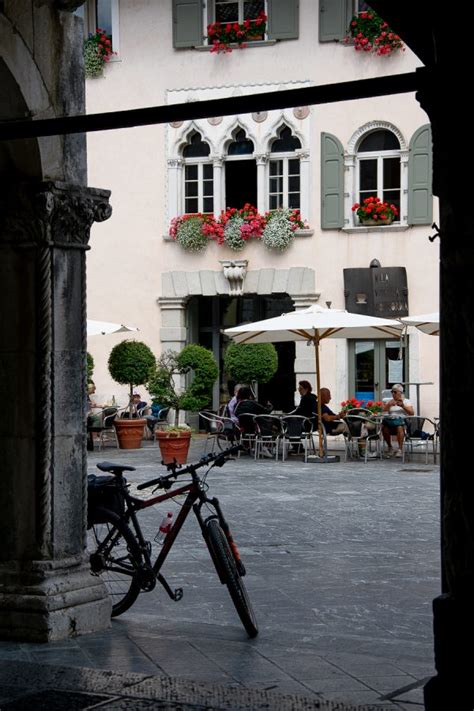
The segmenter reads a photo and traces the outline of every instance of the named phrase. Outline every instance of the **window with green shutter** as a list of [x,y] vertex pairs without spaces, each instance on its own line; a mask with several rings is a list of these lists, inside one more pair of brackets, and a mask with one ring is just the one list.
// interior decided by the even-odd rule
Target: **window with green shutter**
[[200,46],[206,41],[207,29],[206,25],[217,22],[222,23],[241,23],[254,20],[261,12],[265,12],[267,16],[267,26],[266,35],[263,39],[275,40],[296,39],[299,35],[299,0],[208,0],[206,13],[203,12],[204,0],[173,0],[173,47],[178,48],[188,48]]
[[203,41],[203,0],[173,0],[173,46],[176,48],[184,48],[202,45]]
[[321,133],[321,227],[324,229],[339,229],[343,227],[344,221],[343,208],[344,198],[344,152],[341,142],[333,135],[326,133]]
[[432,209],[433,205],[432,184],[432,142],[430,125],[424,125],[417,130],[412,137],[409,148],[408,179],[408,224],[413,225],[432,224]]
[[354,7],[353,0],[320,0],[319,5],[319,42],[340,41],[347,35],[350,22],[354,13]]

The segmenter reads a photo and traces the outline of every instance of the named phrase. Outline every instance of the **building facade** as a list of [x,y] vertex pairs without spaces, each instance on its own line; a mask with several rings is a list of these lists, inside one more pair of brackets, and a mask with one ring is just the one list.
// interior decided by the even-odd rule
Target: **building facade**
[[[220,362],[227,343],[222,330],[239,323],[268,317],[316,303],[374,315],[399,316],[438,310],[438,245],[427,240],[437,214],[431,192],[431,136],[428,118],[411,93],[392,96],[198,120],[88,135],[89,184],[108,185],[114,210],[111,219],[93,228],[88,263],[88,317],[138,326],[139,336],[157,355],[168,347],[177,350],[194,341],[212,349]],[[80,9],[90,30],[99,25],[111,34],[115,54],[101,76],[87,80],[87,109],[89,113],[248,95],[413,71],[421,63],[408,49],[384,56],[354,51],[354,45],[343,43],[352,14],[364,8],[328,0],[312,1],[175,0],[171,3],[92,0]],[[321,355],[322,381],[333,391],[333,404],[352,396],[376,400],[391,382],[432,383],[419,388],[420,410],[429,417],[438,415],[438,339],[413,331],[401,344],[397,341],[325,341]],[[186,252],[168,233],[173,219],[184,214],[203,212],[217,218],[228,207],[241,208],[249,202],[261,214],[277,208],[299,209],[306,227],[297,230],[287,250],[268,249],[261,240],[250,239],[239,252],[212,239],[201,252]],[[314,381],[315,364],[306,344],[278,344],[280,369],[268,388],[277,409],[290,409],[298,377]],[[214,21],[250,23],[263,11],[267,17],[262,34],[230,52],[213,52],[205,28]],[[90,339],[87,347],[95,359],[94,377],[101,400],[125,401],[125,390],[112,381],[107,371],[108,353],[122,335]],[[351,206],[372,195],[396,205],[399,213],[393,222],[382,226],[361,224]],[[213,396],[213,407],[228,396],[229,384],[223,371]],[[409,385],[409,396],[416,402],[417,388]]]

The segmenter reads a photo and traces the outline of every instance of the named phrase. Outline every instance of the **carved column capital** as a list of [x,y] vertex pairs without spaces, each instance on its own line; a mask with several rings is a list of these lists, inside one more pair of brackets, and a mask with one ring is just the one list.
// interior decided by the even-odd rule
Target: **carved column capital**
[[267,164],[269,158],[269,154],[267,153],[264,153],[260,154],[255,154],[255,158],[257,165],[266,165],[266,162]]
[[83,187],[50,181],[38,184],[19,184],[5,194],[0,210],[0,244],[23,247],[28,246],[53,246],[68,248],[86,249],[90,235],[90,228],[94,222],[102,222],[109,218],[113,210],[109,202],[110,191]]

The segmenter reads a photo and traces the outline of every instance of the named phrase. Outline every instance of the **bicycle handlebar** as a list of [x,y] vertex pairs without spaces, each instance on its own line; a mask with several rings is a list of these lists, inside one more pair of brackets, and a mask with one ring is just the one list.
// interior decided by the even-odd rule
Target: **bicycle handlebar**
[[[165,483],[183,474],[194,473],[200,468],[212,462],[215,462],[215,466],[222,466],[228,458],[242,449],[242,445],[235,445],[223,451],[216,454],[211,453],[206,455],[194,464],[191,464],[179,470],[174,469],[172,473],[168,475],[159,477],[137,485],[137,490],[142,490],[156,485],[165,487]],[[174,465],[167,465],[173,467]]]

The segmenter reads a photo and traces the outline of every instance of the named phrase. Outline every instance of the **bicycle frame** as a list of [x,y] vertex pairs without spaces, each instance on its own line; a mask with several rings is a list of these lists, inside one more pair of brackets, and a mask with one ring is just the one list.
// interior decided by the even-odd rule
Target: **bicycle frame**
[[[238,549],[232,537],[229,526],[222,511],[219,501],[216,497],[209,498],[204,491],[199,477],[195,473],[191,473],[192,481],[169,492],[144,500],[133,496],[124,488],[124,492],[127,508],[123,518],[127,523],[131,522],[134,532],[143,554],[147,566],[151,569],[154,578],[160,582],[172,599],[177,600],[182,597],[182,589],[172,591],[160,572],[163,565],[183,525],[192,509],[196,516],[203,536],[207,543],[206,522],[212,518],[217,518],[230,546],[235,561],[241,575],[245,575],[245,569],[241,561]],[[188,493],[179,513],[165,539],[156,561],[153,564],[150,555],[151,551],[144,538],[137,515],[139,511],[146,509],[186,493]],[[201,509],[204,504],[210,504],[216,513],[204,518],[201,514]],[[143,586],[147,591],[153,587]]]

